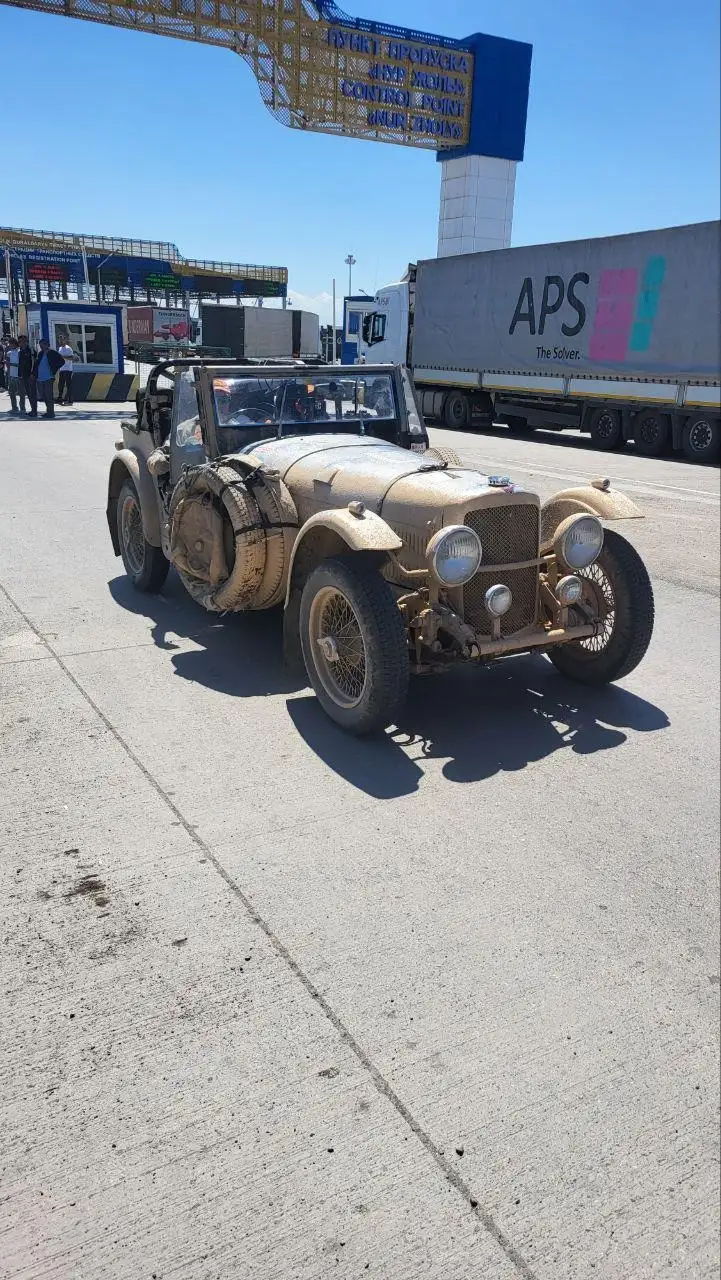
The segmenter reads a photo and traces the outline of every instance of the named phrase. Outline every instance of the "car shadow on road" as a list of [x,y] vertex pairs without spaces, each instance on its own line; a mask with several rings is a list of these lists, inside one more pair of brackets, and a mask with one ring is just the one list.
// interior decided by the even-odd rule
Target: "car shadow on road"
[[527,655],[479,669],[460,668],[438,677],[415,678],[400,724],[378,739],[351,739],[327,719],[314,697],[290,699],[288,705],[289,715],[307,743],[332,769],[361,790],[382,800],[417,790],[427,760],[444,760],[442,775],[450,782],[465,783],[485,780],[498,773],[520,771],[562,749],[583,755],[619,748],[628,740],[626,729],[638,734],[668,728],[669,719],[661,709],[619,686],[592,689],[567,682],[542,655]]
[[[208,613],[190,598],[172,569],[162,590],[158,595],[138,593],[124,574],[110,581],[109,588],[112,598],[125,610],[148,618],[152,625],[150,632],[154,645],[172,654],[171,661],[177,676],[233,697],[255,697],[291,693],[304,687],[303,678],[298,679],[284,664],[282,649],[282,611],[278,609],[240,614],[221,615]],[[183,641],[191,641],[195,647],[188,649]]]
[[585,756],[624,745],[628,732],[653,732],[667,727],[670,721],[661,709],[617,685],[595,690],[566,681],[541,654],[516,657],[480,668],[461,666],[443,675],[413,678],[401,722],[385,734],[366,739],[352,738],[329,720],[313,695],[295,697],[308,687],[305,678],[283,664],[281,610],[222,615],[207,614],[190,598],[172,570],[159,595],[139,594],[123,574],[108,583],[112,598],[124,609],[150,619],[153,644],[170,653],[172,665],[179,677],[236,698],[286,695],[289,717],[310,749],[332,769],[358,789],[381,800],[415,792],[421,783],[425,761],[442,760],[445,779],[460,783],[484,780],[498,773],[519,771],[563,749]]

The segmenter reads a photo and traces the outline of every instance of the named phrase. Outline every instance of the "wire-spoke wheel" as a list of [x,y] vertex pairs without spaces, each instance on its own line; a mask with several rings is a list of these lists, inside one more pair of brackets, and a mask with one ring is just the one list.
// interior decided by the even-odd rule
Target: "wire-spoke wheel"
[[121,543],[125,553],[125,558],[132,574],[142,574],[144,563],[144,537],[142,523],[142,516],[136,493],[130,491],[130,487],[126,485],[119,504],[119,515]]
[[129,478],[123,484],[117,500],[117,527],[121,555],[126,572],[138,590],[150,593],[158,591],[165,580],[169,566],[162,549],[154,546],[147,541],[144,534],[141,506],[137,491]]
[[365,563],[360,555],[327,559],[312,571],[303,589],[300,612],[300,639],[308,677],[326,713],[344,728],[358,734],[372,732],[396,721],[406,695],[409,672],[408,650],[402,618],[389,587],[376,568]]
[[[631,544],[614,531],[605,530],[603,550],[597,561],[579,574],[583,583],[583,603],[598,621],[596,633],[587,638],[551,648],[547,656],[561,672],[570,678],[589,684],[605,684],[619,679],[628,674],[639,664],[646,652],[652,635],[654,619],[654,602],[652,588],[645,565]],[[586,621],[579,610],[577,621]]]
[[605,570],[597,562],[585,571],[582,579],[583,591],[583,601],[599,620],[599,626],[596,634],[579,642],[580,648],[590,655],[601,653],[608,645],[612,637],[616,616],[616,605],[613,587]]
[[365,648],[359,622],[351,604],[341,590],[328,586],[315,596],[311,606],[309,624],[311,643],[316,646],[316,668],[326,690],[342,707],[355,707],[362,697],[367,673]]

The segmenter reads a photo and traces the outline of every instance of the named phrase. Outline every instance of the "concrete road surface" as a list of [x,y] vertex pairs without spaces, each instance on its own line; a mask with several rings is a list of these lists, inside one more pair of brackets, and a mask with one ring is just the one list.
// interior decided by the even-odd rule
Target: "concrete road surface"
[[60,413],[55,423],[0,420],[0,764],[1,858],[0,1275],[19,1280],[320,1280],[336,1276],[382,1280],[689,1280],[717,1275],[718,763],[718,470],[593,453],[571,438],[525,441],[433,433],[467,457],[546,492],[604,472],[643,505],[649,519],[627,528],[653,572],[659,617],[646,662],[617,688],[591,692],[565,682],[541,655],[416,683],[402,724],[382,741],[354,742],[336,730],[282,666],[278,614],[218,619],[203,614],[172,575],[158,598],[130,590],[105,530],[105,479],[121,411],[91,406]]

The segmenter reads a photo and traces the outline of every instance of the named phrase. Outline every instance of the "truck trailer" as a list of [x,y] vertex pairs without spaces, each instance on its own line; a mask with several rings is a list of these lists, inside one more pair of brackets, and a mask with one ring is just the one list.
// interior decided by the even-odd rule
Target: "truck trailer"
[[721,450],[721,420],[719,300],[719,221],[618,236],[481,252],[428,260],[410,266],[403,280],[377,291],[372,312],[364,317],[360,359],[408,364],[413,373],[425,416],[457,429],[503,422],[515,433],[572,428],[588,432],[595,447],[613,450],[631,439],[640,453],[655,457],[680,448],[691,461],[714,462]]
[[131,305],[126,308],[126,337],[129,344],[138,345],[187,345],[190,341],[190,317],[187,309],[173,308],[160,308],[147,305]]

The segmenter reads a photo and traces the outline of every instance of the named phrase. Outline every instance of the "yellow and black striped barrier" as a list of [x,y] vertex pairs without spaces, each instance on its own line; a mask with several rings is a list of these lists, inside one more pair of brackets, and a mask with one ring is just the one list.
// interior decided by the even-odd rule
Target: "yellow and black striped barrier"
[[[72,379],[72,396],[74,402],[87,401],[123,402],[134,400],[139,387],[139,378],[137,374],[123,374],[74,372]],[[58,382],[56,377],[56,398]]]

